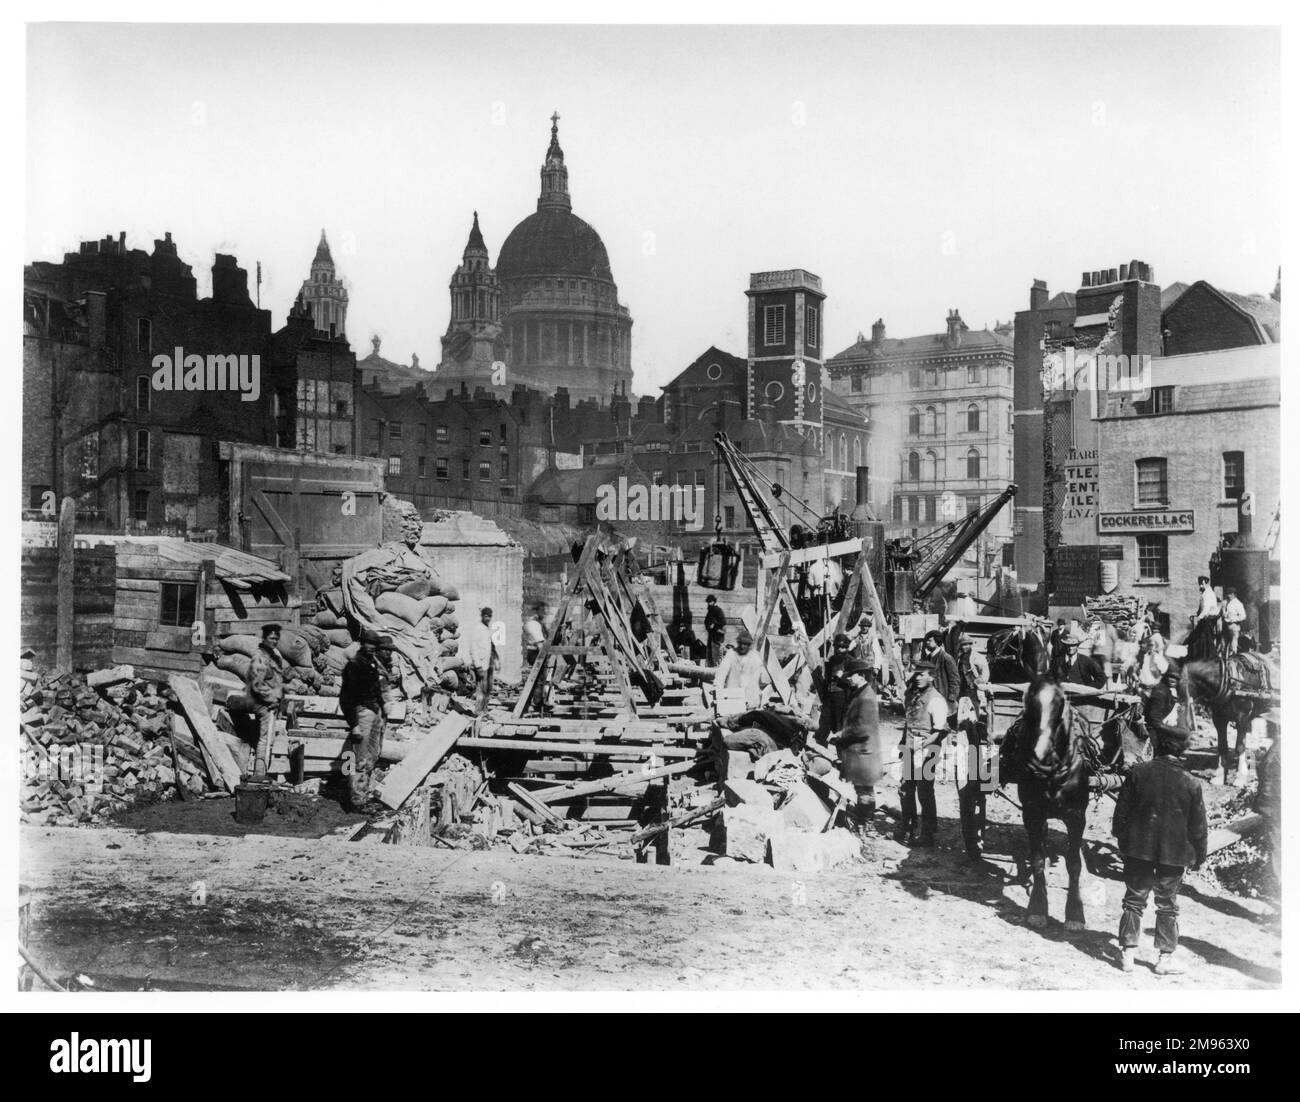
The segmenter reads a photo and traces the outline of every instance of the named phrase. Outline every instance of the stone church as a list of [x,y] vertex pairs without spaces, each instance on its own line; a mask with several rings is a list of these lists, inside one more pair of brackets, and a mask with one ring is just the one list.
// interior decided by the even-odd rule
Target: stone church
[[606,249],[596,229],[573,213],[564,155],[558,140],[558,115],[552,115],[551,139],[540,174],[541,184],[536,211],[517,225],[506,238],[493,269],[476,211],[463,257],[450,282],[451,313],[434,382],[434,393],[466,385],[471,393],[478,387],[506,398],[519,384],[551,394],[564,386],[575,401],[591,397],[603,402],[631,390],[631,315],[620,302]]

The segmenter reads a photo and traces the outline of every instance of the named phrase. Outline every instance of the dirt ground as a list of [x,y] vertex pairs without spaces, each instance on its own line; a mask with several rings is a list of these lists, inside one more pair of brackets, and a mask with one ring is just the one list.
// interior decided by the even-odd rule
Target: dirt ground
[[[31,949],[60,978],[84,973],[101,989],[623,990],[976,988],[987,989],[1264,988],[1281,983],[1280,915],[1273,901],[1229,893],[1212,872],[1189,874],[1180,901],[1185,977],[1158,978],[1151,972],[1153,912],[1148,911],[1137,973],[1125,977],[1116,969],[1114,936],[1123,886],[1114,849],[1099,850],[1096,875],[1084,874],[1089,928],[1076,934],[1064,930],[1065,863],[1049,867],[1051,922],[1040,932],[1025,925],[1026,888],[1019,882],[1014,856],[1025,852],[1018,812],[1007,801],[990,800],[986,863],[971,867],[961,849],[953,786],[939,785],[940,836],[936,851],[911,851],[888,838],[889,821],[882,815],[859,863],[821,874],[791,876],[757,864],[710,868],[703,831],[675,836],[672,866],[636,865],[622,846],[579,856],[519,856],[512,852],[409,848],[345,841],[354,821],[328,801],[267,816],[266,833],[245,832],[233,822],[233,800],[157,805],[109,827],[22,826],[22,879],[34,889]],[[1089,839],[1108,842],[1110,801],[1090,815]],[[1230,798],[1232,790],[1214,789],[1210,803]],[[895,806],[891,788],[880,793],[882,806]]]

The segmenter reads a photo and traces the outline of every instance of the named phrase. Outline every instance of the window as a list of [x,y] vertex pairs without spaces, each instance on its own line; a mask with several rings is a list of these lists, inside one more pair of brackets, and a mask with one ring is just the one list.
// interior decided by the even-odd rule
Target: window
[[33,484],[29,486],[29,509],[42,509],[44,505],[44,495],[52,490],[51,486],[47,484]]
[[1174,386],[1153,387],[1151,403],[1151,413],[1156,414],[1164,414],[1174,412]]
[[900,495],[894,495],[892,502],[892,517],[894,521],[902,521],[902,499]]
[[401,442],[403,434],[403,426],[401,422],[390,422],[388,426],[388,435],[390,442]]
[[1009,406],[1007,408],[1007,431],[1014,431],[1014,416],[1013,407]]
[[462,458],[462,480],[469,480],[471,476],[471,471],[470,460],[466,458]]
[[190,628],[195,621],[197,590],[197,584],[162,582],[161,587],[160,624],[166,626]]
[[967,367],[967,384],[978,384],[981,380],[980,368],[973,365]]
[[479,481],[490,481],[492,477],[492,466],[490,461],[479,461]]
[[1169,578],[1168,557],[1168,537],[1164,535],[1137,535],[1138,576],[1140,581],[1168,582]]
[[967,495],[965,499],[966,514],[969,515],[978,512],[981,506],[981,501],[979,496],[975,495]]
[[977,479],[981,477],[980,469],[981,459],[979,451],[972,447],[967,453],[966,466],[967,467],[966,476],[969,479]]
[[1145,505],[1157,506],[1166,504],[1168,500],[1167,473],[1167,460],[1163,458],[1145,458],[1136,461],[1136,504],[1140,506]]
[[819,342],[818,324],[819,320],[819,313],[817,308],[813,306],[806,306],[805,342],[808,347],[815,348]]
[[785,344],[785,309],[784,305],[764,307],[763,319],[764,345],[769,346],[779,346]]
[[152,338],[152,331],[151,320],[147,318],[139,318],[137,322],[137,350],[145,352],[151,351]]
[[422,455],[417,457],[417,473],[418,477],[425,477],[427,473],[426,460],[425,456]]
[[839,470],[845,470],[848,466],[848,447],[846,434],[841,433],[839,440],[839,447],[838,451],[839,463]]
[[1244,461],[1244,453],[1240,451],[1223,452],[1223,471],[1224,499],[1238,501],[1242,498],[1245,488]]
[[908,414],[908,435],[920,435],[921,431],[921,415],[918,409],[912,408]]
[[932,436],[936,435],[938,423],[936,407],[932,406],[927,406],[925,412],[924,421],[925,433]]
[[694,475],[694,485],[701,487],[705,485],[706,469],[700,468],[695,470]]
[[937,521],[937,507],[938,499],[936,494],[927,494],[925,500],[925,519],[928,523]]
[[444,457],[435,457],[435,478],[439,480],[448,480],[449,476],[448,465],[448,459]]
[[444,443],[448,441],[448,427],[445,425],[437,425],[435,428],[435,440],[440,443]]
[[387,473],[390,475],[399,475],[402,473],[401,468],[401,456],[394,455],[388,457],[387,464]]
[[508,443],[507,425],[501,423],[499,430],[499,442],[504,445]]
[[508,453],[503,451],[500,455],[500,477],[504,479],[510,477],[510,458]]
[[978,432],[980,428],[980,415],[978,406],[974,403],[968,404],[966,415],[966,427],[968,432]]
[[336,400],[335,405],[335,413],[337,417],[344,417],[348,416],[348,405],[346,400]]
[[145,375],[137,376],[135,401],[137,410],[149,411],[151,402],[151,381],[149,376]]
[[726,529],[734,529],[736,525],[735,510],[735,506],[724,506],[724,520]]
[[663,469],[659,468],[652,469],[651,476],[652,484],[657,486],[662,485],[663,479]]
[[492,434],[490,429],[481,429],[479,433],[479,446],[491,446],[492,442]]
[[856,374],[851,377],[851,391],[854,393],[861,393],[863,389],[863,379],[861,375]]
[[911,368],[908,373],[908,386],[913,389],[918,389],[921,384],[921,371],[917,368]]
[[907,465],[907,476],[910,481],[919,481],[921,474],[921,463],[919,454],[914,451],[909,453]]
[[135,467],[139,470],[148,470],[150,465],[150,435],[148,430],[138,430],[135,437]]
[[862,465],[862,440],[860,436],[855,436],[853,444],[853,453],[854,469]]
[[925,371],[924,381],[927,388],[934,388],[937,384],[937,372],[935,368],[930,368]]
[[921,498],[917,495],[910,495],[908,501],[908,519],[914,521],[920,520],[921,515]]
[[938,455],[932,450],[927,450],[925,455],[924,470],[924,476],[927,481],[935,482],[939,480],[938,465]]

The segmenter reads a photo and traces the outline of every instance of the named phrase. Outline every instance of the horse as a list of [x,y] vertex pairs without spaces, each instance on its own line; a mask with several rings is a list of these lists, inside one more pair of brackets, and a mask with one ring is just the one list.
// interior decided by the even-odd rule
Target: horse
[[1036,928],[1046,925],[1048,913],[1045,873],[1048,819],[1062,821],[1067,831],[1065,858],[1069,880],[1066,909],[1066,929],[1076,931],[1085,928],[1086,918],[1079,882],[1084,861],[1083,842],[1091,779],[1096,778],[1101,791],[1114,791],[1133,762],[1150,757],[1150,743],[1137,705],[1109,719],[1095,730],[1071,704],[1060,685],[1048,677],[1035,677],[1025,694],[1023,712],[1003,741],[1003,761],[1010,760],[1017,785],[1028,842],[1031,887],[1027,923]]
[[[1193,700],[1201,703],[1209,709],[1217,735],[1218,770],[1214,783],[1228,784],[1231,769],[1232,783],[1239,783],[1241,758],[1246,733],[1255,719],[1265,714],[1273,705],[1280,681],[1280,673],[1265,656],[1255,651],[1186,661],[1184,665],[1187,686]],[[1227,729],[1230,722],[1236,726],[1235,745],[1230,758],[1228,747]]]
[[1030,625],[1020,625],[995,632],[990,636],[986,653],[990,677],[993,682],[1030,682],[1047,674],[1049,661],[1047,642],[1049,634],[1043,625],[1035,623]]

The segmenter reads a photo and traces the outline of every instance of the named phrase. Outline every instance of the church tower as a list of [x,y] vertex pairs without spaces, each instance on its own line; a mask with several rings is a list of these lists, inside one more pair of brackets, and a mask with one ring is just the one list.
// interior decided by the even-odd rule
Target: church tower
[[822,426],[822,388],[824,376],[822,338],[822,312],[824,300],[820,277],[801,269],[752,273],[749,290],[749,345],[745,417],[754,417],[766,410],[775,422],[789,423],[820,442]]
[[[443,353],[437,374],[450,386],[463,380],[472,385],[494,386],[492,364],[503,356],[499,282],[489,263],[489,253],[480,229],[478,215],[474,211],[474,218],[460,266],[453,273],[450,283],[450,318],[448,328],[441,341]],[[509,392],[503,378],[500,384],[504,394]]]
[[345,335],[348,294],[344,285],[337,276],[324,229],[311,266],[310,276],[303,284],[300,296],[311,313],[316,329],[339,336]]

